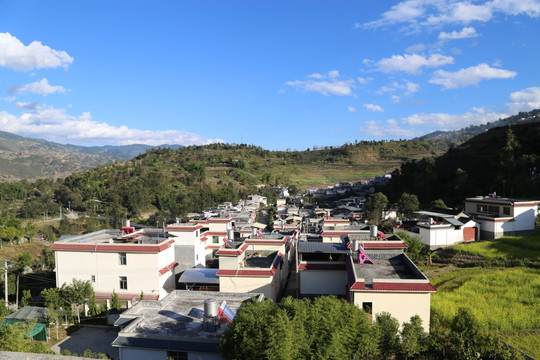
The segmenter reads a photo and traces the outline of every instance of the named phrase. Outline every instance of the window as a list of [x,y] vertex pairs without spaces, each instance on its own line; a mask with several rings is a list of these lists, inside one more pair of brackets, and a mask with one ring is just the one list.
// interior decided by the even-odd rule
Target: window
[[491,214],[495,215],[499,215],[499,208],[498,206],[494,206],[490,205],[489,207],[488,205],[488,213]]
[[120,289],[125,290],[127,290],[127,277],[125,276],[121,276],[119,277],[120,285]]
[[476,207],[477,213],[486,213],[487,211],[487,206],[485,205],[477,205]]
[[219,244],[219,236],[212,236],[212,243],[217,244]]
[[363,302],[362,307],[365,313],[368,314],[372,314],[372,302]]
[[503,215],[507,215],[509,216],[511,215],[510,208],[511,207],[503,207]]
[[95,275],[91,275],[91,282],[94,283],[95,283]]
[[126,253],[118,253],[118,257],[119,265],[127,265],[127,257]]

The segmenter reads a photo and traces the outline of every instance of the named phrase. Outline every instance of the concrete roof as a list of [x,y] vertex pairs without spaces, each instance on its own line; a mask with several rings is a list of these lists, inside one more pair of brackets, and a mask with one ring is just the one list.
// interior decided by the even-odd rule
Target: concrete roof
[[118,337],[111,345],[119,347],[155,348],[173,350],[216,352],[220,337],[226,329],[228,322],[222,318],[216,332],[206,331],[203,326],[204,312],[204,300],[213,299],[219,304],[224,300],[231,310],[236,312],[243,302],[249,301],[253,298],[262,299],[262,295],[257,293],[231,293],[198,291],[176,290],[167,295],[163,300],[155,301],[140,301],[120,315],[122,320],[129,318],[135,319],[119,332]]
[[357,255],[355,254],[351,256],[353,263],[354,272],[357,280],[362,278],[366,284],[372,284],[374,279],[379,280],[396,280],[397,282],[405,280],[415,280],[428,281],[427,277],[423,274],[405,254],[388,253],[386,257],[384,254],[375,254],[367,253],[373,261],[373,264],[366,260],[364,264],[359,264]]

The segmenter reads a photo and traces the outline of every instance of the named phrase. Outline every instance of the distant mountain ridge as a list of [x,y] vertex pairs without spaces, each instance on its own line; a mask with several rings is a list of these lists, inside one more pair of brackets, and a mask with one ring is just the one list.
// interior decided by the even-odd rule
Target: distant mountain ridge
[[506,118],[480,125],[472,125],[468,127],[452,131],[436,131],[417,138],[418,140],[429,141],[445,140],[456,144],[460,144],[490,129],[498,127],[528,123],[540,121],[540,109],[536,109],[528,112],[520,112],[517,114]]
[[[65,177],[71,174],[91,169],[99,165],[107,164],[116,161],[126,161],[134,158],[152,148],[164,148],[179,149],[183,145],[172,145],[166,144],[158,146],[139,144],[115,146],[111,145],[101,146],[81,146],[69,144],[61,144],[41,139],[29,138],[6,132],[0,131],[0,181],[31,180],[41,178],[56,178]],[[410,140],[411,144],[419,141],[429,143],[431,155],[437,155],[453,146],[459,145],[479,134],[483,133],[490,129],[503,126],[521,124],[533,122],[540,122],[540,108],[526,113],[521,112],[513,116],[483,125],[474,125],[460,130],[450,131],[438,131]],[[393,149],[380,150],[393,153],[399,157],[399,151],[407,151],[398,147]],[[365,153],[357,159],[351,158],[352,162],[366,162]],[[376,152],[368,154],[373,157]],[[347,143],[340,148],[347,147]],[[425,156],[430,156],[428,152]]]
[[[110,163],[116,160],[123,161],[128,160],[145,152],[155,146],[140,144],[113,146],[93,146],[89,147],[67,144],[66,145],[35,138],[29,138],[6,132],[0,131],[0,181],[11,181],[24,179],[49,178],[64,177],[76,172],[87,170],[99,165]],[[176,149],[182,145],[162,145],[160,146]]]

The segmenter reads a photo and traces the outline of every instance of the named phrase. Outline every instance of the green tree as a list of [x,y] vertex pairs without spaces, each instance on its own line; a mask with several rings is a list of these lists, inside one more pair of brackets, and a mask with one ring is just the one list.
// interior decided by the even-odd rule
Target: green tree
[[96,301],[96,297],[94,292],[88,302],[88,304],[89,312],[90,316],[95,316],[99,313],[98,312]]
[[71,285],[62,284],[61,293],[63,297],[72,307],[76,309],[78,322],[80,323],[80,316],[81,306],[87,303],[94,294],[94,290],[89,280],[86,281],[80,280],[74,278]]
[[386,312],[382,312],[376,315],[375,330],[381,355],[385,360],[397,353],[399,344],[398,337],[399,321]]
[[22,306],[29,306],[33,299],[31,293],[32,292],[28,289],[24,290],[23,291],[23,295],[21,301]]
[[404,323],[401,330],[400,335],[400,351],[403,356],[407,359],[415,356],[420,354],[427,349],[428,341],[428,334],[426,334],[422,326],[422,322],[421,318],[417,315],[411,317],[410,322]]
[[395,234],[398,236],[407,244],[407,254],[413,261],[417,262],[422,259],[422,253],[424,249],[424,245],[422,244],[421,239],[419,235],[412,235],[403,231],[399,231]]
[[120,303],[119,298],[117,293],[113,290],[112,296],[111,299],[111,309],[118,310],[120,310]]
[[433,200],[430,204],[430,207],[433,208],[441,208],[445,209],[448,208],[442,199],[435,199],[437,200]]
[[398,206],[399,210],[403,215],[407,219],[411,218],[414,214],[414,212],[419,210],[419,202],[417,196],[413,194],[402,193],[398,202]]
[[382,223],[382,213],[388,203],[387,196],[380,192],[369,195],[364,205],[367,218],[371,223],[378,224]]

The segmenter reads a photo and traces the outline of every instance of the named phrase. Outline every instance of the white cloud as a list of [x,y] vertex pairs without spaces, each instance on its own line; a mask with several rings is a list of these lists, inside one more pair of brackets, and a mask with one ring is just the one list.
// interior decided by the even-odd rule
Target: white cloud
[[39,103],[35,102],[28,103],[30,102],[16,102],[15,104],[15,108],[19,109],[23,109],[27,110],[36,111],[41,110],[43,106]]
[[525,89],[511,93],[510,95],[511,103],[506,103],[511,113],[515,114],[515,113],[527,111],[540,108],[540,87],[530,87]]
[[427,46],[424,44],[415,44],[406,48],[404,52],[412,54],[424,52],[426,50]]
[[59,93],[63,94],[67,91],[64,87],[60,86],[51,86],[46,78],[45,78],[40,81],[34,82],[29,84],[16,86],[9,89],[7,94],[19,94],[32,93],[39,94],[45,96],[54,93]]
[[0,33],[0,66],[19,71],[30,71],[35,69],[48,68],[66,67],[73,62],[73,58],[69,56],[67,52],[63,51],[54,50],[38,41],[34,41],[27,46],[9,33]]
[[378,105],[374,104],[370,104],[367,103],[363,104],[363,107],[370,111],[379,112],[384,112],[383,108]]
[[333,70],[328,73],[328,76],[331,78],[336,78],[340,77],[339,71],[337,70]]
[[126,126],[119,127],[92,120],[90,113],[86,112],[77,117],[67,114],[65,109],[59,109],[43,106],[33,103],[19,103],[16,107],[27,111],[19,115],[11,114],[5,111],[0,111],[0,130],[18,134],[24,136],[36,137],[56,142],[86,145],[99,144],[129,145],[139,143],[152,145],[173,144],[191,145],[196,144],[205,144],[224,141],[220,139],[206,139],[196,134],[181,130],[171,130],[157,131],[133,129]]
[[478,36],[474,27],[465,27],[460,31],[453,31],[449,33],[445,32],[443,32],[439,33],[438,38],[438,39],[443,41],[446,40],[455,40],[460,39],[473,38]]
[[384,58],[376,63],[378,70],[386,73],[395,72],[405,72],[411,74],[416,74],[420,73],[422,67],[436,67],[453,63],[453,58],[449,56],[445,56],[440,54],[433,54],[426,58],[425,56],[417,54],[406,54],[404,55],[394,55],[389,58]]
[[319,73],[308,75],[309,80],[304,81],[302,80],[289,81],[285,82],[285,85],[308,92],[317,92],[326,96],[331,95],[337,95],[342,96],[353,95],[352,90],[355,85],[354,79],[344,80],[337,80],[340,76],[339,71],[333,70],[326,75],[318,74]]
[[371,79],[372,78],[368,78],[358,77],[357,79],[358,83],[362,85],[366,85]]
[[540,16],[540,2],[536,0],[494,0],[491,2],[493,9],[494,9],[510,15],[518,15],[522,14],[526,15],[530,17],[536,17]]
[[481,1],[472,2],[468,0],[405,0],[391,7],[389,11],[383,13],[379,19],[363,24],[364,28],[375,28],[397,24],[405,24],[414,30],[418,30],[421,26],[437,26],[445,24],[468,24],[474,22],[485,22],[489,21],[497,14],[517,16],[515,15],[525,15],[534,18],[540,16],[540,3],[536,0],[503,0]]
[[351,106],[348,106],[347,111],[353,113],[351,112],[356,112],[357,110],[357,109]]
[[493,112],[489,112],[482,108],[473,108],[473,112],[467,112],[463,114],[456,114],[458,115],[443,113],[424,113],[414,114],[401,119],[401,123],[413,126],[430,126],[449,130],[458,129],[472,125],[485,124],[485,123],[498,120],[498,119],[505,114]]
[[392,123],[391,119],[384,123],[373,121],[365,121],[364,126],[359,129],[362,133],[365,133],[374,137],[383,138],[408,138],[413,137],[419,135],[419,132],[416,132],[410,129],[406,129],[398,126],[397,123]]
[[455,72],[449,72],[441,70],[435,71],[433,78],[428,81],[431,83],[440,85],[447,89],[454,89],[478,84],[481,80],[496,79],[506,79],[516,77],[517,72],[501,69],[491,67],[487,64],[483,63],[482,64],[459,70]]

